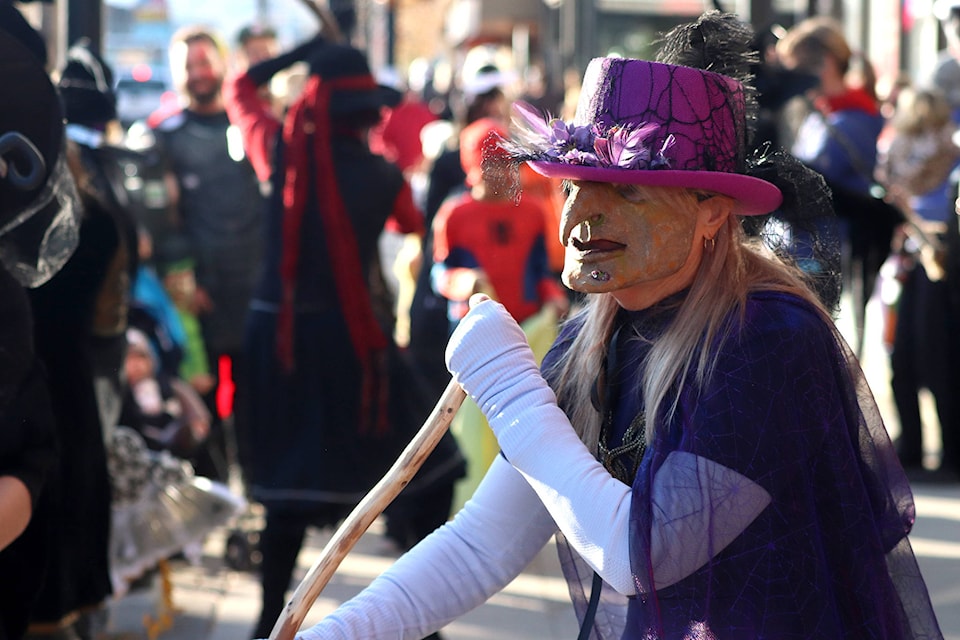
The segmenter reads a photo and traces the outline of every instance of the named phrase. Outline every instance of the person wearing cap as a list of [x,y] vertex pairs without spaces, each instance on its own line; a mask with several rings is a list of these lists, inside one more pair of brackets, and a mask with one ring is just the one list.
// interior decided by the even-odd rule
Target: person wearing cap
[[[349,45],[318,41],[305,57],[311,71],[302,93],[287,113],[274,144],[271,197],[267,212],[264,267],[248,313],[245,350],[251,360],[248,375],[239,379],[238,431],[249,436],[252,454],[246,471],[250,495],[266,508],[266,523],[260,537],[262,606],[254,637],[268,635],[281,611],[307,527],[331,527],[344,518],[383,475],[424,420],[436,398],[422,398],[416,372],[406,365],[393,340],[393,303],[379,263],[378,241],[384,229],[423,235],[423,216],[414,204],[411,188],[398,167],[370,151],[365,136],[381,120],[383,107],[397,104],[400,94],[375,82],[364,52]],[[428,462],[429,472],[414,479],[408,490],[446,478],[447,483],[462,474],[463,460],[449,435]]]
[[155,450],[169,450],[174,456],[185,457],[204,440],[209,430],[210,414],[196,390],[186,381],[177,375],[163,370],[159,356],[148,336],[138,328],[132,327],[126,330],[127,349],[123,365],[127,380],[121,424],[134,429],[142,436],[149,447]]
[[449,341],[447,360],[452,374],[485,412],[502,450],[475,495],[457,516],[318,624],[297,634],[298,640],[413,638],[445,624],[485,601],[512,580],[555,533],[584,638],[756,640],[762,638],[942,638],[907,537],[914,514],[909,488],[856,362],[801,270],[767,246],[746,239],[742,219],[830,203],[821,178],[786,154],[756,155],[749,152],[751,96],[743,81],[750,30],[730,15],[711,12],[666,34],[656,62],[611,57],[594,59],[587,68],[574,122],[544,121],[531,111],[523,114],[517,154],[543,173],[569,181],[561,236],[567,246],[564,281],[587,296],[585,307],[569,319],[539,370],[518,326],[502,306],[479,295]]
[[[508,109],[510,102],[506,95],[505,90],[511,77],[491,63],[481,66],[473,72],[463,77],[461,84],[462,101],[458,105],[458,124],[461,129],[481,118],[494,118],[506,123],[508,119]],[[466,188],[464,171],[461,164],[458,144],[454,145],[440,153],[430,168],[425,207],[428,222],[430,222],[442,204],[449,196],[457,194]]]
[[370,149],[398,165],[411,180],[426,170],[421,133],[425,126],[437,120],[437,116],[413,89],[408,86],[406,81],[396,69],[385,67],[377,74],[380,83],[394,88],[404,96],[398,104],[388,109],[381,123],[370,132]]
[[[152,339],[139,329],[131,327],[126,332],[127,350],[123,368],[128,382],[120,424],[108,434],[107,443],[111,490],[110,573],[116,598],[127,595],[132,583],[154,568],[159,572],[161,596],[157,609],[158,618],[173,610],[170,568],[166,560],[181,552],[192,564],[200,561],[199,547],[210,532],[225,525],[244,508],[246,501],[232,493],[226,485],[195,476],[192,467],[182,458],[206,438],[211,417],[201,398],[187,382],[162,370]],[[149,616],[144,617],[149,636],[154,634]]]

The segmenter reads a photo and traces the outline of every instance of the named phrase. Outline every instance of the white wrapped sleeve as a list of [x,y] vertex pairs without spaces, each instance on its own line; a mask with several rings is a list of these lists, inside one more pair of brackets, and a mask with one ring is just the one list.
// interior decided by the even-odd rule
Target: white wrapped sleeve
[[[447,366],[483,410],[507,458],[526,478],[574,548],[607,583],[625,596],[637,595],[629,554],[629,525],[632,497],[632,488],[611,476],[581,442],[542,376],[519,326],[500,304],[488,300],[475,306],[459,325],[447,346]],[[668,586],[690,575],[733,541],[772,500],[764,489],[741,474],[701,456],[679,451],[671,453],[656,473],[649,490],[652,508],[650,560],[656,587]]]
[[419,640],[480,605],[503,588],[525,568],[556,531],[556,526],[527,482],[505,461],[498,456],[472,498],[451,522],[440,528],[403,556],[364,590],[314,626],[299,633],[296,640]]

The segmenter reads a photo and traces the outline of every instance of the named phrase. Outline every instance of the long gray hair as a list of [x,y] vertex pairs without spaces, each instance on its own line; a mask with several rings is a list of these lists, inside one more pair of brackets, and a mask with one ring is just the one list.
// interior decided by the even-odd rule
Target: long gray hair
[[[731,332],[738,325],[729,321],[744,311],[748,294],[762,290],[791,293],[810,303],[832,327],[832,319],[810,287],[801,271],[778,258],[756,239],[748,238],[741,228],[739,216],[731,215],[716,235],[712,248],[704,250],[703,257],[688,293],[679,308],[675,319],[653,345],[641,375],[648,441],[656,437],[656,425],[671,421],[678,405],[681,390],[691,380],[700,389],[707,383],[715,365],[719,348],[705,349],[702,345],[720,346],[724,341],[737,338]],[[611,293],[589,294],[585,305],[575,316],[584,318],[582,328],[567,351],[553,366],[554,388],[579,437],[596,453],[602,418],[591,402],[591,395],[610,343],[619,306]],[[649,187],[643,189],[647,202],[662,202],[674,208],[678,215],[693,215],[697,205],[697,191]]]

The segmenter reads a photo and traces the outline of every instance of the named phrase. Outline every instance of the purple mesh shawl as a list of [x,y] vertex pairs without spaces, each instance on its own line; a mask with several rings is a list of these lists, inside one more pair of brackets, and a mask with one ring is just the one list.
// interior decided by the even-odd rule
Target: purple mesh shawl
[[[861,370],[836,332],[805,303],[785,294],[763,293],[750,296],[743,322],[722,346],[716,370],[703,390],[687,385],[674,420],[659,427],[642,460],[633,483],[630,550],[637,595],[627,600],[605,588],[591,638],[748,640],[755,639],[925,639],[942,638],[907,535],[915,519],[912,496]],[[661,590],[653,589],[650,565],[651,488],[653,477],[671,451],[690,452],[731,468],[766,489],[773,501],[733,542],[687,578]],[[663,305],[640,312],[620,312],[626,335],[640,334],[648,340],[617,340],[617,363],[628,363],[609,373],[618,389],[611,441],[617,439],[642,406],[638,384],[649,345],[672,319],[676,305]],[[559,552],[578,616],[583,616],[592,572],[562,540]],[[551,367],[581,325],[571,320],[543,363],[549,380]]]

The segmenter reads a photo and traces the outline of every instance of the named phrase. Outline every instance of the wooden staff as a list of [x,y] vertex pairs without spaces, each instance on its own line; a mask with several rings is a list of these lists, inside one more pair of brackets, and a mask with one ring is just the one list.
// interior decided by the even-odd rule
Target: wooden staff
[[343,43],[345,38],[340,28],[335,16],[329,8],[328,4],[320,0],[302,0],[303,4],[316,16],[320,23],[320,32],[332,42],[339,43]]
[[278,619],[270,635],[270,640],[293,640],[307,613],[344,558],[366,530],[410,481],[442,438],[465,397],[465,393],[455,380],[451,380],[429,417],[419,431],[406,447],[391,468],[355,508],[334,534],[297,588]]

